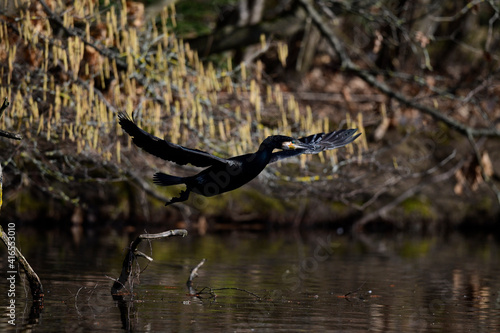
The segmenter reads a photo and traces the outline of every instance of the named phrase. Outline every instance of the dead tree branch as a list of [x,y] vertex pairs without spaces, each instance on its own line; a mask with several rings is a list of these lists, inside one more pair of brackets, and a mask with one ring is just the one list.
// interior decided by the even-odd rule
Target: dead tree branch
[[[5,233],[2,227],[0,225],[0,237],[7,248],[10,256],[14,256],[23,269],[27,277],[29,282],[33,300],[39,302],[39,307],[43,307],[43,287],[39,277],[30,265],[24,256],[16,246],[15,237]],[[0,210],[3,203],[3,176],[1,164],[0,165]],[[0,108],[0,117],[1,117],[6,108],[10,105],[6,98]],[[1,131],[0,135],[13,139],[19,140],[22,138],[16,135],[8,136],[4,135],[4,133],[10,134],[11,133]],[[13,266],[11,271],[14,271]]]
[[180,236],[184,237],[187,235],[187,231],[184,229],[175,229],[173,230],[169,230],[161,233],[153,234],[142,234],[137,237],[131,244],[124,259],[121,273],[119,277],[114,283],[111,289],[111,295],[118,295],[119,291],[124,287],[130,276],[132,272],[132,265],[134,261],[137,256],[147,257],[148,260],[152,261],[153,259],[145,255],[141,252],[136,249],[144,239],[150,240],[157,239],[166,238],[174,236]]
[[[30,287],[32,296],[34,301],[38,301],[43,303],[43,299],[44,295],[43,291],[43,287],[40,279],[19,249],[15,246],[15,242],[11,242],[8,236],[0,225],[0,237],[8,250],[13,249],[15,252],[15,257],[17,261],[23,269],[27,277]],[[0,178],[1,176],[1,165],[0,167]]]
[[500,131],[494,127],[490,128],[474,128],[445,115],[437,109],[419,103],[396,91],[383,82],[379,80],[367,71],[354,64],[350,58],[343,44],[337,37],[333,31],[313,5],[311,0],[299,0],[299,2],[308,13],[319,30],[324,37],[333,48],[339,57],[342,69],[353,73],[375,88],[391,98],[393,98],[403,104],[429,115],[436,120],[441,121],[460,133],[468,137],[469,135],[474,137],[479,136],[500,137]]

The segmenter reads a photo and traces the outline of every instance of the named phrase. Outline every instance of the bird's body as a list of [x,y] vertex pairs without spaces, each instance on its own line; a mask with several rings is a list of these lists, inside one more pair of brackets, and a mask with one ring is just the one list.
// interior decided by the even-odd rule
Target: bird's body
[[[192,192],[209,197],[233,190],[247,183],[259,175],[269,163],[285,158],[302,154],[314,154],[322,151],[341,147],[354,141],[360,134],[353,136],[357,130],[353,129],[336,131],[325,134],[321,133],[296,140],[290,137],[278,135],[268,137],[262,142],[257,152],[224,159],[196,149],[191,149],[165,141],[150,134],[141,129],[124,113],[119,113],[119,122],[123,129],[132,137],[135,144],[155,156],[183,165],[189,163],[195,166],[208,167],[196,175],[185,177],[180,177],[169,175],[159,172],[154,175],[153,179],[155,184],[163,186],[186,184],[186,190],[181,192],[180,196],[171,200],[166,205],[187,200],[191,191]],[[272,152],[276,149],[284,149],[278,152]]]

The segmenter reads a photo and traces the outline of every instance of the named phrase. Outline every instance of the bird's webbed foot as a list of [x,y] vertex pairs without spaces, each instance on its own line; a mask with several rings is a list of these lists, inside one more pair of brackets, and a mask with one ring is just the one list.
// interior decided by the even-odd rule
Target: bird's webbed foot
[[170,200],[170,201],[165,203],[165,206],[167,206],[174,203],[178,202],[182,202],[187,200],[189,198],[190,190],[191,189],[186,189],[185,191],[181,191],[179,197],[175,197]]

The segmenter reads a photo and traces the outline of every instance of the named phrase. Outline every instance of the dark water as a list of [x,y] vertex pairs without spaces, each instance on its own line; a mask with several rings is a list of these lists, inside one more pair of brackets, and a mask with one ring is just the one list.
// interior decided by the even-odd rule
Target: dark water
[[[41,278],[45,289],[44,310],[38,315],[30,316],[30,297],[26,298],[26,284],[17,276],[16,293],[16,330],[54,332],[123,331],[125,326],[131,331],[168,332],[220,331],[253,332],[301,331],[378,332],[500,332],[500,247],[498,242],[487,236],[468,239],[456,234],[445,238],[416,238],[402,235],[380,236],[338,236],[335,232],[262,234],[234,233],[203,236],[190,235],[185,238],[174,238],[141,244],[141,250],[155,259],[151,264],[140,258],[141,274],[129,288],[132,292],[123,302],[114,301],[110,295],[111,281],[119,276],[125,248],[130,242],[129,238],[114,232],[86,234],[76,241],[70,233],[54,232],[37,236],[35,232],[19,230],[18,244]],[[3,277],[0,284],[0,332],[14,328],[7,323],[8,283]],[[207,288],[201,298],[188,296],[185,284],[190,272],[203,258],[207,259],[194,283],[197,289]],[[7,270],[7,254],[2,250],[0,269],[2,277]]]

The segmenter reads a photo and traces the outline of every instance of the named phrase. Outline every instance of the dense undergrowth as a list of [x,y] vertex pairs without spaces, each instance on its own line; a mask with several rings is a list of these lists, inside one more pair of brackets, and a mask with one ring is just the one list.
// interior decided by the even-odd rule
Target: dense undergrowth
[[[0,121],[0,128],[23,135],[22,142],[0,141],[1,162],[4,167],[4,217],[56,225],[134,221],[160,222],[165,226],[188,222],[198,225],[231,221],[233,226],[256,227],[249,222],[259,221],[261,225],[298,225],[319,223],[330,226],[349,226],[355,221],[360,225],[376,221],[390,221],[392,226],[417,230],[424,228],[439,229],[465,221],[494,221],[498,213],[497,171],[500,158],[497,147],[498,89],[498,37],[495,32],[498,9],[489,1],[474,9],[416,2],[399,7],[390,2],[320,3],[324,16],[333,11],[339,15],[325,28],[303,0],[286,9],[294,24],[307,15],[312,18],[297,35],[285,41],[262,35],[250,54],[237,63],[232,52],[218,54],[215,64],[204,60],[175,34],[179,16],[173,4],[148,17],[143,4],[125,1],[63,0],[13,1],[0,0],[0,97],[12,102]],[[163,208],[163,203],[182,189],[154,187],[150,178],[156,170],[185,176],[198,170],[166,163],[141,152],[117,126],[116,113],[126,111],[143,128],[170,141],[226,157],[253,151],[266,136],[277,133],[297,136],[354,126],[364,134],[347,148],[270,166],[256,181],[234,192],[208,199],[196,195],[186,204]],[[290,70],[301,59],[307,58],[305,50],[313,50],[308,70]],[[433,36],[425,27],[435,27]]]
[[[191,147],[198,147],[222,156],[241,154],[254,150],[266,136],[277,133],[299,135],[328,131],[343,125],[362,128],[362,117],[340,123],[300,106],[291,94],[285,94],[278,85],[264,79],[262,62],[233,64],[230,57],[219,67],[200,61],[196,53],[174,35],[172,28],[175,24],[175,7],[167,7],[153,20],[144,22],[141,4],[134,3],[81,0],[70,3],[46,0],[9,3],[1,14],[0,57],[2,61],[0,95],[12,102],[1,121],[2,128],[20,133],[24,138],[20,143],[2,142],[2,162],[5,166],[7,201],[12,213],[29,220],[44,217],[66,220],[81,213],[91,219],[115,219],[128,216],[144,216],[144,205],[160,209],[159,205],[136,198],[145,190],[157,197],[173,195],[168,189],[164,192],[153,187],[149,179],[154,170],[169,170],[170,166],[139,151],[117,125],[116,112],[123,111],[132,114],[138,124],[155,135]],[[218,215],[232,205],[235,211],[255,210],[264,199],[256,199],[250,190],[239,195],[245,197],[243,205],[225,202],[235,200],[226,198],[213,203],[193,203],[195,209]],[[313,160],[326,165],[320,168],[333,169],[338,160],[335,150]],[[366,144],[365,139],[357,140],[357,148],[349,147],[343,157],[356,156]],[[261,217],[280,204],[264,205]],[[280,183],[279,173],[272,172],[266,177]],[[285,185],[282,190],[273,192],[272,196],[283,197],[287,189]],[[126,182],[136,184],[132,189]],[[308,185],[298,178],[297,183]],[[174,167],[173,172],[184,172]]]

